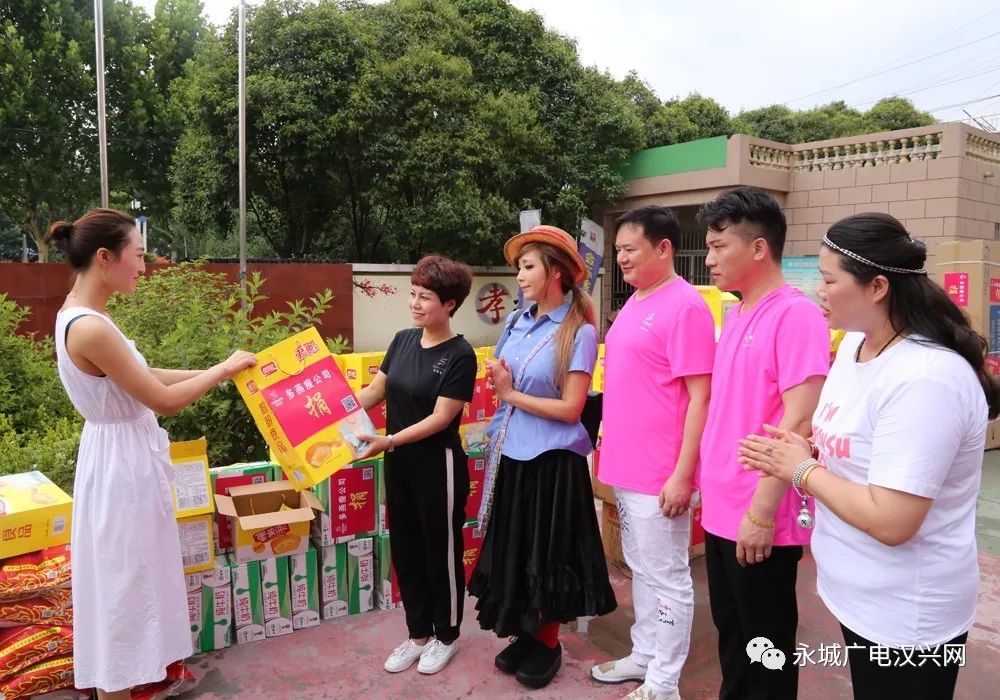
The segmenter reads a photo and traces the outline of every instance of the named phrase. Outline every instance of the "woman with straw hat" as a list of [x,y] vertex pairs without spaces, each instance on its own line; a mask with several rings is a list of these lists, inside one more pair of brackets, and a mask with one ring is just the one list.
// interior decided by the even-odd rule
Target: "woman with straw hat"
[[518,269],[517,280],[526,304],[510,315],[496,347],[497,362],[489,362],[489,372],[502,406],[489,425],[490,463],[479,521],[485,532],[483,547],[468,590],[476,598],[480,627],[514,639],[495,659],[495,665],[529,687],[542,688],[552,680],[562,663],[558,636],[559,624],[583,616],[603,615],[615,609],[616,601],[610,585],[596,515],[586,459],[594,447],[581,419],[597,355],[598,339],[591,300],[579,286],[586,276],[586,266],[571,235],[553,226],[539,226],[508,239],[503,252],[507,261]]

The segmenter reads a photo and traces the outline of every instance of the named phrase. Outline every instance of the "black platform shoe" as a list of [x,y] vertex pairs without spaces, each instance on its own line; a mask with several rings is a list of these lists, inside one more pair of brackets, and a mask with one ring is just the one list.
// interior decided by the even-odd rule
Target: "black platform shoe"
[[505,673],[513,674],[517,671],[530,651],[536,646],[543,646],[539,641],[530,634],[525,633],[514,638],[514,641],[511,643],[495,657],[495,666],[500,670]]
[[561,665],[561,645],[557,644],[556,648],[551,648],[539,642],[536,646],[532,647],[516,672],[516,679],[525,686],[537,689],[543,688],[549,684],[558,671]]

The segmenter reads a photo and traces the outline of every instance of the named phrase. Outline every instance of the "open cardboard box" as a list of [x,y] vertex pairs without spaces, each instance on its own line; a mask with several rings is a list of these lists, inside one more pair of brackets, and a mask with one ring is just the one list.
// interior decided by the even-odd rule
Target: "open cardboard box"
[[323,506],[310,490],[297,491],[289,480],[233,487],[229,490],[229,495],[215,494],[218,513],[231,519],[233,538],[233,560],[239,562],[268,559],[277,556],[304,553],[308,548],[311,522],[315,516],[315,511],[321,511]]

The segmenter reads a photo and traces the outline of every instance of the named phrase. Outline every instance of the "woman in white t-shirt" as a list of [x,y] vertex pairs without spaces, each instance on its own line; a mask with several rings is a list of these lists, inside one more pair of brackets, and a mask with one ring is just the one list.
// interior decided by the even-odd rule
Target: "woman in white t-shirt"
[[[952,698],[960,664],[964,664],[967,633],[973,623],[979,578],[975,532],[975,507],[980,484],[987,420],[1000,413],[1000,386],[985,368],[986,341],[972,330],[965,315],[924,271],[926,248],[889,215],[873,213],[851,216],[831,226],[818,256],[822,281],[817,293],[830,326],[852,332],[842,342],[813,419],[813,446],[799,436],[767,427],[770,437],[751,436],[742,442],[741,460],[746,466],[790,482],[802,499],[816,498],[816,528],[812,540],[819,594],[843,627],[856,699],[895,697],[934,700]],[[808,527],[812,525],[807,509],[799,516]]]

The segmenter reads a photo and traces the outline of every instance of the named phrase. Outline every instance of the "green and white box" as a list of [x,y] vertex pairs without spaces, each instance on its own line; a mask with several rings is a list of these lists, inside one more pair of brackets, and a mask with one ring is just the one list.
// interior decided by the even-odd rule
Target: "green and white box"
[[291,594],[292,604],[292,627],[296,630],[317,626],[320,622],[320,611],[317,550],[311,547],[305,553],[290,555]]
[[376,470],[377,516],[377,534],[386,536],[389,532],[389,526],[387,506],[385,491],[385,473],[384,458],[379,458],[376,465]]
[[240,563],[229,559],[229,565],[232,573],[234,633],[236,644],[242,644],[265,639],[265,624],[263,606],[260,561],[253,561]]
[[[231,572],[227,564],[221,563],[212,569],[204,572],[186,577],[188,588],[188,604],[194,650],[195,654],[224,649],[232,645],[233,637],[232,594]],[[192,591],[193,583],[192,577],[199,578],[200,587]]]
[[337,551],[338,545],[329,545],[318,550],[321,615],[323,620],[328,620],[348,615],[348,601],[340,599],[337,572]]
[[265,559],[260,561],[261,580],[264,616],[265,636],[269,638],[288,634],[293,632],[290,587],[289,556],[284,556]]
[[391,556],[390,536],[387,534],[376,536],[375,564],[376,568],[376,607],[382,610],[390,610],[402,606],[401,597],[395,572],[392,565]]
[[337,574],[339,599],[346,600],[349,615],[374,610],[374,538],[368,537],[336,545],[337,555]]

